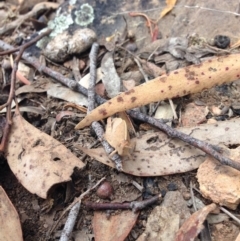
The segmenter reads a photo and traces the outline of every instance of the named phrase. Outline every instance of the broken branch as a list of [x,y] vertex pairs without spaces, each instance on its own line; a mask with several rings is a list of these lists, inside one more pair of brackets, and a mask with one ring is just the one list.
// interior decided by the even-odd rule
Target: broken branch
[[161,199],[161,194],[160,194],[151,198],[141,201],[137,201],[121,203],[98,203],[88,202],[84,202],[85,207],[89,209],[98,210],[113,210],[122,209],[120,210],[132,209],[133,212],[137,212],[145,208],[154,204]]
[[[212,156],[223,164],[231,166],[232,162],[233,163],[232,167],[237,168],[235,169],[240,170],[240,163],[233,162],[232,160],[219,154],[217,150],[211,145],[205,142],[196,139],[192,137],[179,132],[175,129],[171,128],[165,124],[160,121],[135,111],[132,110],[127,112],[134,118],[144,121],[160,129],[169,135],[173,137],[179,138],[187,143],[196,147],[208,154]],[[28,54],[23,54],[23,58],[38,70],[41,71],[64,85],[69,87],[71,89],[83,94],[83,95],[87,96],[87,89],[71,79],[65,77],[59,73],[54,71],[49,68],[42,65],[40,63],[35,57],[27,55]],[[14,48],[5,42],[0,40],[0,48],[6,50]],[[95,94],[95,99],[98,104],[109,103],[106,100]],[[237,63],[240,59],[236,57],[240,55],[238,54],[233,56],[233,57]],[[231,82],[234,78],[227,78],[225,81]],[[219,76],[221,80],[224,79],[223,76]],[[155,79],[155,81],[161,79],[161,77]],[[222,58],[226,59],[230,56]],[[125,95],[127,93],[122,93]],[[99,108],[98,106],[95,110]],[[197,66],[194,67],[197,68]]]
[[[99,47],[98,43],[94,43],[91,50],[90,55],[90,78],[88,90],[88,113],[90,113],[95,107],[95,90],[94,90],[96,79],[96,66],[97,66],[96,62],[97,58],[97,54]],[[114,152],[114,150],[105,139],[104,136],[104,132],[103,128],[101,124],[95,121],[91,125],[96,134],[98,138],[102,144],[106,153],[109,155],[113,152]],[[118,171],[122,171],[122,161],[120,156],[116,153],[112,156],[109,156],[110,158],[115,164]]]
[[7,119],[5,126],[3,130],[3,135],[0,146],[0,153],[4,151],[12,123],[11,108],[12,102],[15,97],[15,92],[16,76],[19,62],[23,54],[27,47],[31,46],[33,44],[43,37],[47,35],[51,32],[51,30],[47,30],[47,31],[38,36],[29,42],[23,45],[19,48],[19,51],[14,61],[12,69],[11,77],[11,81],[10,90],[7,102],[4,104],[0,106],[0,110],[1,110],[6,107],[7,109],[7,115],[6,113]]

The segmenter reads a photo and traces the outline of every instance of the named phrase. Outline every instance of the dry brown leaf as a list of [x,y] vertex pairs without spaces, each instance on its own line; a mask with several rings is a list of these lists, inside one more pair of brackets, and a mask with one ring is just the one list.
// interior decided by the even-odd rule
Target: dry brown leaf
[[154,102],[156,102],[167,99],[171,99],[189,94],[198,93],[205,89],[208,89],[216,85],[226,84],[235,80],[239,79],[240,75],[239,71],[240,61],[240,54],[233,54],[226,56],[219,56],[208,60],[198,65],[193,65],[185,67],[161,76],[136,87],[126,92],[122,93],[99,106],[92,111],[81,121],[76,125],[75,129],[81,129],[90,125],[93,121],[97,121],[108,117],[114,114],[148,104]]
[[25,93],[40,93],[45,92],[50,88],[51,84],[50,80],[47,79],[39,78],[38,81],[35,82],[35,81],[30,84],[32,85],[25,85],[21,87],[19,87],[16,91],[16,95],[19,95]]
[[[169,138],[166,134],[159,132],[154,133],[148,133],[138,138],[131,139],[137,144],[132,155],[131,154],[132,160],[128,161],[123,160],[123,171],[130,174],[138,176],[154,176],[167,175],[177,173],[182,173],[196,169],[205,160],[206,154],[199,150],[179,140]],[[216,124],[206,124],[190,128],[179,128],[178,130],[186,134],[201,140],[206,141],[214,145],[218,145],[221,144],[226,146],[231,145],[239,145],[240,141],[235,131],[239,129],[240,122],[239,118],[231,121],[220,122]],[[92,149],[86,149],[76,144],[76,147],[97,160],[109,166],[114,167],[114,165],[111,160],[110,161],[102,148]]]
[[167,6],[163,9],[160,15],[160,20],[162,18],[168,13],[172,10],[175,5],[177,1],[178,0],[166,0],[166,2]]
[[50,9],[57,9],[59,5],[58,3],[48,2],[41,2],[37,4],[32,8],[32,10],[27,13],[23,15],[19,15],[17,19],[6,24],[4,26],[0,28],[0,34],[2,35],[7,32],[16,28],[17,26],[18,28],[20,24],[29,18],[33,17],[34,16],[41,11],[47,10]]
[[0,188],[0,236],[0,240],[9,241],[23,241],[21,226],[19,217],[17,212],[7,195],[1,185]]
[[104,135],[105,138],[114,149],[115,147],[116,152],[121,156],[126,156],[131,157],[131,154],[135,146],[134,142],[130,140],[130,138],[127,127],[126,121],[125,121],[121,118],[116,118],[112,119],[111,117],[107,119],[107,122],[106,131]]
[[104,212],[94,212],[93,225],[93,226],[95,241],[124,241],[130,232],[132,228],[135,224],[139,213],[135,213],[131,211],[127,210],[123,211],[118,214],[112,215],[111,215],[109,219]]
[[64,182],[70,181],[74,167],[83,168],[84,164],[81,160],[76,157],[64,146],[59,142],[48,135],[42,132],[34,127],[26,121],[18,114],[14,116],[8,143],[6,149],[6,156],[10,167],[12,171],[18,179],[21,184],[30,192],[46,199],[48,191],[53,185]]
[[186,220],[177,233],[175,239],[175,241],[191,241],[195,239],[202,229],[203,227],[203,223],[205,220],[208,214],[216,208],[218,206],[217,205],[213,203],[207,206],[206,206],[200,210],[191,215],[191,217],[187,220]]

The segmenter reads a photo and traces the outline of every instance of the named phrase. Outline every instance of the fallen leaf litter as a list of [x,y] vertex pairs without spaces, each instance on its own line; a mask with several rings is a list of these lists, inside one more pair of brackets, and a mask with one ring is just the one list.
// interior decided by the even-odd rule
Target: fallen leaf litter
[[[215,202],[224,205],[235,210],[237,207],[238,194],[234,190],[232,193],[236,200],[232,200],[218,183],[221,178],[225,178],[227,187],[231,183],[238,182],[238,171],[230,167],[225,168],[217,161],[213,170],[221,166],[219,173],[212,171],[211,175],[218,175],[218,178],[211,184],[216,186],[214,191],[219,189],[219,195],[215,196],[210,194],[212,189],[208,186],[210,182],[214,180],[214,177],[209,180],[204,180],[203,177],[208,176],[203,166],[209,163],[204,161],[205,157],[204,153],[181,141],[177,141],[172,137],[177,137],[183,140],[188,135],[179,137],[178,132],[172,130],[158,121],[156,121],[152,118],[142,114],[140,116],[136,110],[127,112],[133,117],[149,123],[165,131],[170,134],[170,138],[159,133],[150,133],[142,135],[135,131],[131,132],[139,135],[134,138],[130,138],[127,128],[126,119],[116,118],[116,126],[112,126],[105,135],[106,138],[115,149],[121,159],[113,164],[110,152],[107,157],[99,148],[94,150],[87,149],[80,145],[73,145],[74,148],[83,150],[93,156],[99,161],[114,168],[116,167],[126,173],[132,174],[128,177],[135,178],[131,175],[142,176],[157,176],[177,173],[181,173],[198,168],[201,163],[201,166],[198,171],[199,184],[202,195]],[[44,198],[51,194],[50,190],[52,185],[70,180],[70,176],[74,168],[78,166],[82,176],[85,172],[83,163],[58,142],[34,128],[17,114],[13,119],[13,126],[9,132],[11,126],[10,109],[7,105],[7,125],[3,124],[4,128],[2,141],[6,143],[6,137],[10,132],[6,152],[9,164],[18,180],[26,187],[28,191]],[[113,111],[110,107],[99,112],[103,107],[101,106],[95,109],[91,107],[85,119],[75,127],[82,128],[94,121],[103,119],[104,116],[111,116],[115,113],[120,111],[126,110],[160,100],[183,96],[187,94],[197,93],[213,86],[230,82],[238,78],[239,74],[237,69],[238,61],[238,54],[231,54],[228,56],[219,56],[205,61],[200,64],[181,68],[157,78],[142,85],[138,86],[127,92],[123,93],[103,104],[105,100],[98,96],[89,98],[90,102],[96,98],[96,102],[108,107],[114,104],[117,109]],[[190,144],[198,147],[207,153],[216,157],[221,162],[239,169],[237,162],[239,156],[237,148],[233,153],[229,151],[228,147],[236,146],[239,142],[235,134],[239,122],[233,119],[232,121],[226,121],[211,125],[202,125],[198,127],[185,128],[186,133],[191,137],[198,133],[201,140],[205,140],[212,145],[202,142],[196,142],[192,137]],[[146,235],[151,236],[151,240],[157,237],[165,239],[167,233],[159,232],[157,225],[152,223],[159,219],[164,218],[164,214],[159,216],[158,210],[152,221],[149,215],[148,224],[144,233],[140,236],[134,232],[134,225],[138,227],[138,212],[134,216],[130,211],[122,212],[122,216],[116,213],[115,218],[107,216],[99,216],[99,212],[94,212],[93,229],[95,236],[95,240],[102,240],[102,236],[108,237],[107,240],[123,240],[129,235],[135,240],[142,241]],[[168,208],[159,212],[165,212],[171,216],[171,220],[175,220],[176,226],[170,225],[172,229],[162,228],[167,232],[171,232],[173,240],[183,240],[195,238],[202,229],[202,224],[209,212],[216,208],[214,203],[201,209],[193,214],[179,230],[179,218],[175,211]],[[70,88],[87,95],[87,90],[74,82],[69,78],[63,77],[61,74],[41,65],[36,58],[25,53],[21,56],[29,62],[37,69],[59,81]],[[113,182],[114,193],[108,197],[107,203],[91,203],[85,202],[85,207],[95,209],[112,209],[124,207],[136,203],[142,207],[144,202],[152,199],[135,202],[121,203],[114,205],[113,199],[119,195],[119,188],[124,192],[131,189],[123,189],[124,184],[118,185]],[[90,15],[86,16],[86,26],[93,21],[93,12],[90,5],[84,3],[80,9],[79,13],[68,15],[68,19],[73,19],[78,24],[82,23],[81,15],[87,8]],[[60,240],[67,240],[74,226],[74,221],[71,221],[70,227],[66,221]],[[70,104],[68,109],[58,121],[59,124],[68,118],[67,115],[72,116],[74,122],[70,123],[72,130],[76,121]],[[225,110],[221,107],[211,106],[212,115],[220,117],[225,114],[229,108]],[[177,1],[167,1],[167,7],[159,14],[160,18],[172,10]],[[114,233],[115,223],[121,220],[129,229],[122,227],[115,232],[116,236],[107,236],[107,233]],[[146,191],[148,187],[144,181],[151,183],[152,178],[136,179],[139,183],[143,180],[144,193],[137,195],[137,197],[148,195]],[[156,21],[148,21],[148,23],[155,25],[151,32],[151,39],[155,40],[157,36],[158,32]],[[63,214],[75,204],[76,208],[81,210],[85,211],[83,206],[80,209],[81,197],[62,213]],[[64,164],[68,171],[66,178],[59,167],[53,170],[53,164],[58,166]],[[51,167],[44,168],[49,170],[44,181],[40,178],[45,175],[40,169],[52,162]],[[159,159],[165,158],[166,154],[170,154],[165,167],[159,166]],[[162,152],[166,146],[165,153],[161,152],[161,157],[153,157],[154,153],[160,148]],[[54,137],[54,128],[56,128],[56,122],[51,121],[51,133]],[[6,50],[12,48],[1,40],[0,45]],[[49,183],[50,171],[58,180]],[[76,136],[70,134],[65,140],[64,144],[69,140],[74,140]],[[145,63],[134,59],[138,61],[138,65],[140,72],[144,72],[141,66]],[[54,57],[54,61],[63,61],[67,57],[63,56],[63,58]],[[159,188],[156,194],[153,188],[151,194],[159,198]],[[107,169],[112,175],[107,178],[113,181],[113,170]],[[100,169],[95,171],[100,176],[105,172]],[[233,179],[226,179],[222,173],[228,174]],[[83,138],[88,128],[83,131],[79,132]],[[124,176],[121,180],[120,174],[118,178],[119,183],[124,182]],[[95,79],[93,73],[96,69],[95,65],[90,77]],[[90,117],[95,110],[97,114],[95,118]],[[77,210],[71,209],[69,218]],[[90,185],[90,187],[95,187],[96,179]],[[211,130],[212,129],[218,132],[215,137]],[[55,204],[50,200],[50,210]],[[30,112],[35,109],[29,108],[24,111]],[[218,38],[218,43],[222,44],[222,38]],[[15,60],[13,67],[17,66],[18,60]],[[160,98],[156,94],[160,92],[163,94]],[[44,111],[37,111],[38,114],[43,115]],[[168,185],[169,191],[171,186],[178,188],[176,185]],[[70,158],[72,166],[67,164]],[[156,189],[156,182],[151,184]],[[148,16],[144,14],[138,14],[138,16]],[[187,58],[194,61],[193,56]],[[93,189],[88,187],[87,193]],[[153,159],[158,161],[153,165]],[[182,80],[177,82],[180,75]],[[142,147],[139,146],[141,141],[143,142]],[[101,140],[103,133],[98,137]],[[197,155],[192,153],[197,150]],[[106,236],[102,231],[107,231]],[[123,52],[126,48],[120,48]],[[182,54],[178,51],[174,54]],[[94,88],[90,89],[94,94]],[[57,15],[61,17],[60,11]],[[184,167],[183,163],[189,165]],[[93,64],[90,62],[90,69]],[[23,111],[23,107],[18,108]],[[88,165],[93,165],[88,161]],[[86,49],[92,46],[88,45]],[[161,81],[161,87],[158,86]],[[38,139],[41,136],[42,141]],[[220,144],[221,148],[216,146]],[[36,168],[36,172],[32,171]],[[34,180],[38,175],[38,179]],[[39,178],[40,182],[36,182]],[[92,154],[96,152],[95,156]],[[166,176],[167,179],[171,177]],[[162,207],[162,205],[156,207]]]

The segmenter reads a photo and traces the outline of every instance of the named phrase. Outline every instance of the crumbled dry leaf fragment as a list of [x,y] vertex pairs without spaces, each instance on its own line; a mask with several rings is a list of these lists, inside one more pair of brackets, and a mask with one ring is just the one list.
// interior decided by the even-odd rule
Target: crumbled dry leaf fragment
[[0,187],[0,225],[1,229],[0,234],[0,240],[9,241],[23,241],[23,239],[20,221],[18,214],[16,210],[7,195],[1,185]]
[[66,182],[71,180],[71,176],[74,168],[77,167],[81,169],[85,165],[76,157],[62,144],[50,136],[37,129],[26,121],[19,115],[14,115],[13,122],[6,149],[6,158],[11,169],[21,184],[30,192],[36,194],[42,198],[47,198],[48,190],[55,184]]

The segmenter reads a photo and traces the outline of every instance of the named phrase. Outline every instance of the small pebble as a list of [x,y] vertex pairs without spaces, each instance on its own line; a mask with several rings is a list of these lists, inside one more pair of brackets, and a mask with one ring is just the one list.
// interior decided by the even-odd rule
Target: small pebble
[[167,185],[167,189],[170,191],[176,191],[178,188],[176,184],[175,183],[171,183]]
[[138,48],[137,47],[136,43],[133,42],[132,44],[131,42],[126,45],[126,49],[131,52],[136,52]]
[[240,104],[238,103],[234,103],[232,106],[232,110],[234,114],[239,115],[240,115]]
[[206,106],[206,105],[203,101],[199,100],[196,100],[194,101],[195,105],[200,106]]
[[185,191],[185,192],[182,193],[182,195],[184,199],[184,200],[188,200],[191,199],[191,195],[190,192]]
[[48,224],[44,224],[43,226],[46,230],[49,226]]
[[167,191],[164,189],[165,190],[161,190],[161,196],[164,197],[166,195]]
[[222,115],[221,114],[221,109],[219,107],[213,106],[212,106],[211,110],[212,108],[212,113],[216,116]]
[[107,181],[105,181],[105,182],[101,184],[99,188],[97,190],[97,194],[99,198],[106,199],[110,198],[113,193],[113,188],[111,184]]
[[231,117],[232,117],[234,113],[233,114],[233,110],[230,108],[229,107],[228,116]]
[[217,116],[214,118],[218,121],[224,121],[229,118],[228,117],[227,115],[219,115],[221,116]]
[[16,37],[15,41],[16,45],[20,46],[21,45],[23,41],[23,37],[19,36],[20,37]]
[[210,118],[209,120],[208,118],[207,124],[213,124],[217,123],[217,120],[216,120],[212,118]]
[[221,115],[223,115],[227,114],[229,110],[229,106],[224,106],[221,111]]
[[217,35],[216,37],[215,35],[214,41],[214,45],[219,48],[224,49],[226,49],[230,44],[230,38],[226,36],[222,35]]
[[130,40],[134,40],[135,39],[135,35],[133,31],[129,30],[127,36]]

